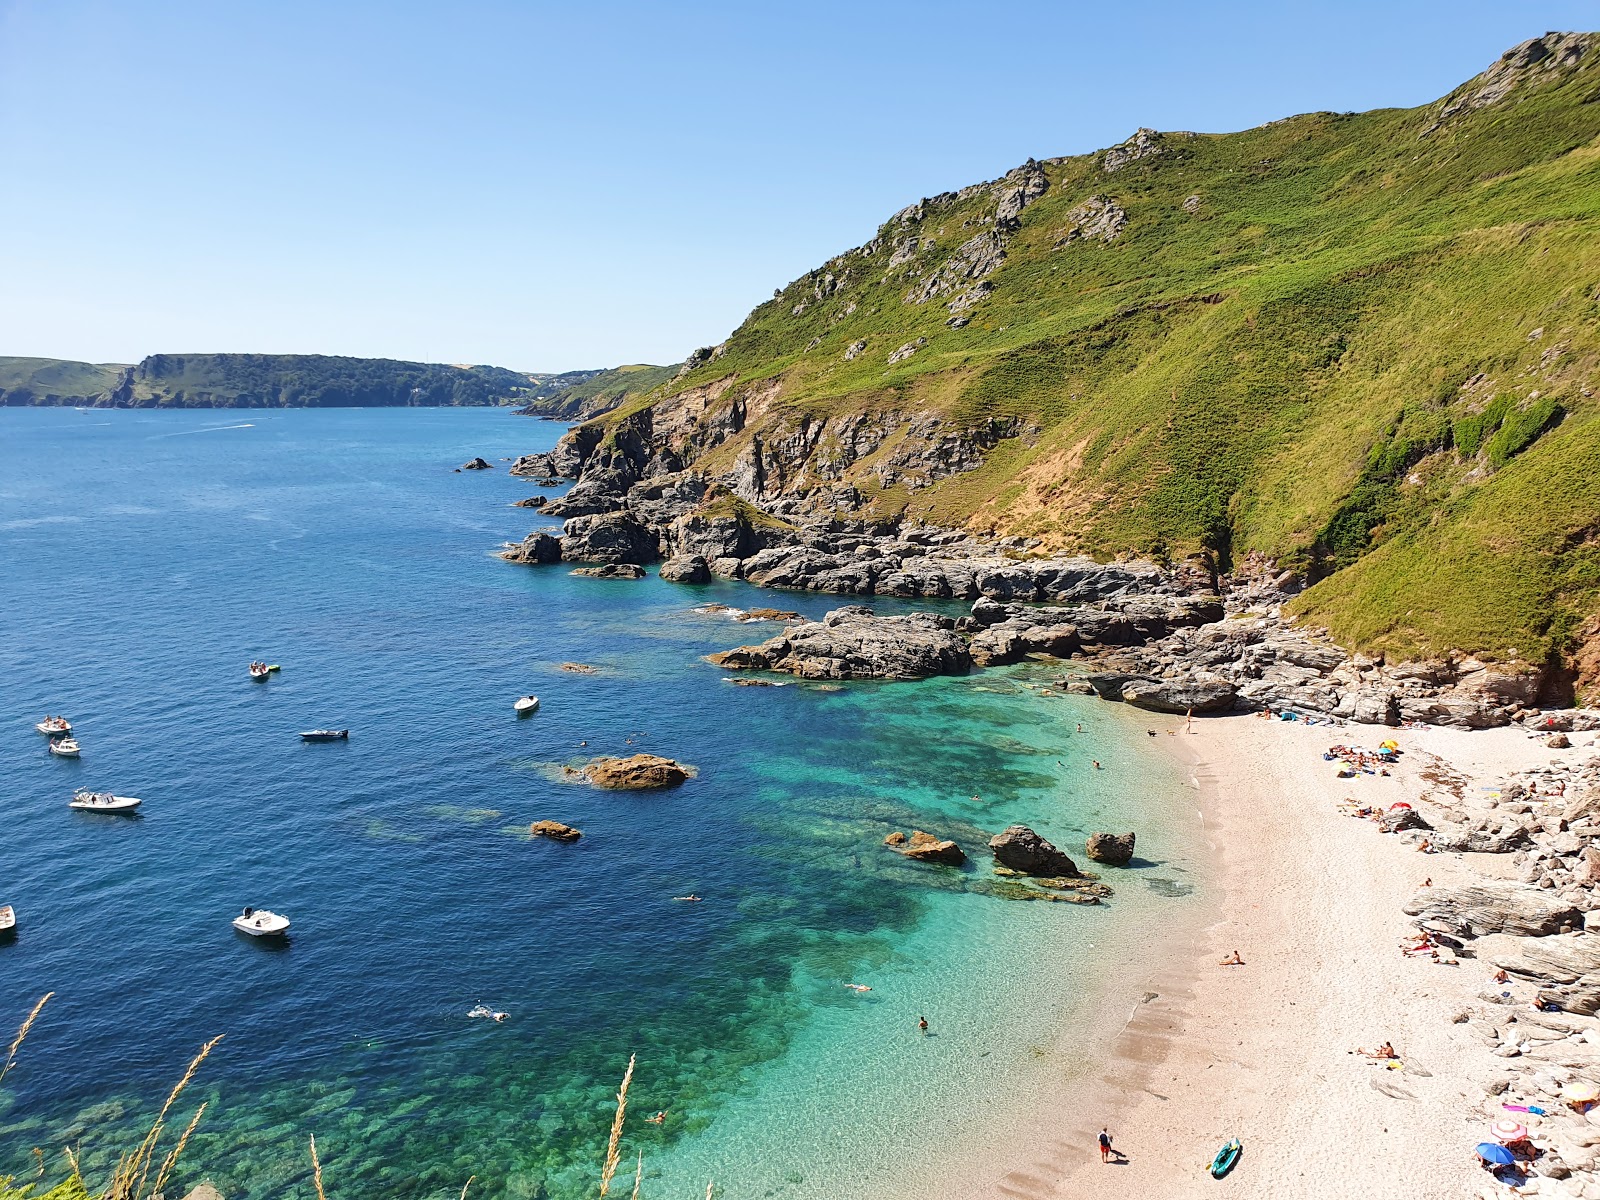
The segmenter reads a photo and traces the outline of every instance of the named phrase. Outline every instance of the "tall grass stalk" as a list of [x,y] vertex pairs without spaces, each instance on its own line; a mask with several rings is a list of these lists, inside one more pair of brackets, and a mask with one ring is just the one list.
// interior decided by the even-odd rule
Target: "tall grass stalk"
[[202,1102],[195,1112],[176,1145],[165,1158],[151,1191],[153,1195],[162,1193],[165,1182],[186,1148],[190,1138],[205,1112],[208,1102]]
[[463,1186],[460,1196],[460,1200],[466,1200],[467,1193],[471,1184],[475,1179],[475,1175],[470,1177]]
[[15,1056],[47,1001],[55,994],[51,991],[42,996],[37,1002],[23,1023],[8,1050],[4,1066],[0,1068],[0,1081],[2,1081],[14,1064]]
[[326,1200],[324,1190],[321,1164],[317,1154],[314,1135],[310,1139],[310,1155],[314,1171],[314,1185],[319,1200]]
[[156,1144],[164,1127],[167,1114],[179,1096],[192,1080],[198,1069],[217,1043],[223,1039],[220,1035],[204,1044],[166,1100],[142,1143],[132,1155],[124,1155],[120,1160],[109,1187],[101,1200],[141,1200],[146,1194],[145,1184]]
[[602,1199],[607,1195],[618,1164],[619,1156],[619,1145],[625,1117],[627,1095],[635,1067],[636,1055],[632,1055],[630,1059],[617,1096],[617,1107],[609,1138],[607,1152],[602,1172],[599,1195]]
[[631,1200],[639,1200],[640,1191],[642,1180],[642,1149],[638,1154],[635,1182],[632,1193]]

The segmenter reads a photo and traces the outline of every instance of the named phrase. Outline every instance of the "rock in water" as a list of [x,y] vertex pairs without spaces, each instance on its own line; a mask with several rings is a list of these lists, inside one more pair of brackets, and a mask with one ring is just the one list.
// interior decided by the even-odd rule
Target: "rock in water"
[[223,1194],[207,1179],[199,1184],[184,1196],[182,1200],[224,1200]]
[[659,556],[659,544],[656,535],[634,517],[623,511],[573,517],[565,522],[566,536],[561,540],[562,556],[566,561],[615,562],[642,564],[655,561]]
[[548,497],[541,495],[536,495],[518,501],[514,503],[513,507],[532,508],[536,509],[542,507],[547,503]]
[[1046,877],[1074,877],[1081,874],[1075,864],[1068,856],[1027,826],[1013,825],[991,839],[990,846],[996,861],[1000,865],[1025,874]]
[[462,465],[461,470],[488,470],[493,469],[490,463],[481,457],[477,457]]
[[1126,866],[1130,863],[1134,853],[1136,835],[1132,832],[1120,835],[1097,832],[1089,835],[1086,844],[1086,854],[1091,861],[1117,866]]
[[565,842],[576,841],[582,837],[582,831],[559,822],[548,820],[540,820],[532,823],[529,828],[530,837],[542,837]]
[[506,561],[527,564],[549,564],[559,562],[561,557],[561,544],[560,540],[546,533],[536,532],[528,535],[519,545],[511,547],[501,552],[500,557]]
[[880,618],[865,607],[851,606],[832,611],[820,622],[803,622],[759,645],[742,647],[709,656],[711,662],[729,669],[754,669],[780,671],[811,679],[919,679],[937,675],[965,675],[971,668],[971,657],[951,618],[922,613]]
[[670,558],[662,564],[658,572],[661,579],[671,582],[690,584],[702,584],[710,581],[710,567],[704,556],[697,554]]
[[913,830],[909,838],[904,834],[898,831],[885,838],[884,844],[894,849],[905,857],[919,861],[958,866],[966,861],[966,855],[954,841],[940,838],[920,830]]
[[631,580],[644,578],[646,573],[642,567],[627,563],[606,563],[601,565],[576,569],[568,573],[575,576],[605,579],[627,579]]
[[627,758],[605,757],[596,759],[585,768],[583,774],[595,786],[615,790],[643,790],[677,786],[691,777],[691,769],[673,760],[649,754],[639,754]]

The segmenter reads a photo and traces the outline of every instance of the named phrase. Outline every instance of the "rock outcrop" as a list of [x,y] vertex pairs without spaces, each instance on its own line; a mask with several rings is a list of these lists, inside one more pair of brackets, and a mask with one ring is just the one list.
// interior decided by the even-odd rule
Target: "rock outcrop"
[[493,470],[492,465],[487,461],[481,457],[476,457],[461,466],[460,470]]
[[971,667],[971,656],[952,619],[931,614],[879,617],[865,607],[850,606],[829,612],[822,621],[797,623],[762,644],[742,647],[709,656],[711,662],[728,669],[751,669],[784,672],[811,679],[874,679],[913,680],[938,675],[964,675]]
[[690,584],[702,584],[710,581],[711,574],[708,562],[703,555],[692,554],[674,557],[662,563],[658,573],[661,579],[671,582]]
[[625,512],[609,512],[601,514],[577,517],[566,522],[566,534],[560,541],[561,557],[563,561],[629,563],[637,565],[654,562],[659,556],[659,541],[656,535],[637,519]]
[[1474,938],[1499,932],[1532,938],[1583,927],[1582,912],[1549,892],[1526,884],[1491,881],[1462,887],[1432,887],[1420,889],[1402,908],[1424,926],[1462,937]]
[[500,557],[509,562],[528,564],[549,564],[559,562],[561,558],[562,546],[561,540],[542,532],[529,533],[522,543],[507,548],[500,553]]
[[1086,854],[1091,861],[1120,867],[1128,865],[1132,860],[1134,854],[1136,835],[1132,832],[1121,835],[1097,832],[1090,834],[1086,841]]
[[996,862],[1001,866],[1030,876],[1072,878],[1080,874],[1076,864],[1064,853],[1029,827],[1021,825],[1013,825],[991,839],[990,846]]
[[639,754],[629,757],[603,757],[596,759],[585,767],[582,773],[595,786],[612,790],[641,790],[667,788],[681,784],[691,777],[692,769],[671,759],[648,754]]
[[966,860],[966,855],[954,841],[940,838],[920,830],[913,830],[909,837],[899,832],[892,833],[885,840],[885,844],[904,856],[918,861],[957,866],[962,865]]
[[646,572],[642,567],[629,563],[607,563],[600,565],[575,569],[568,574],[575,576],[605,579],[635,580],[645,578]]
[[540,820],[529,824],[529,837],[542,837],[564,842],[578,841],[582,836],[581,831],[573,827],[551,820]]

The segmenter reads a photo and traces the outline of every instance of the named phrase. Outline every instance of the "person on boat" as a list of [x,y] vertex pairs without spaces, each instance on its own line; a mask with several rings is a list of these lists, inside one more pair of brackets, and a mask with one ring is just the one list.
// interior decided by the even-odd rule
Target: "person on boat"
[[1230,956],[1224,958],[1219,965],[1246,965],[1239,952],[1236,948]]

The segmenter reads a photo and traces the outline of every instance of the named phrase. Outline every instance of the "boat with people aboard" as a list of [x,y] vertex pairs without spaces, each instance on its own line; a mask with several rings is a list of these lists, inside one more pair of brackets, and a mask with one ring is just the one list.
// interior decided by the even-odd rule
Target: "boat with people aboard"
[[530,714],[538,708],[540,703],[538,697],[533,695],[526,695],[514,701],[514,710],[520,716],[525,716]]
[[304,742],[329,742],[349,739],[349,729],[338,730],[318,729],[307,731],[302,731],[299,735]]
[[69,808],[81,811],[112,813],[128,813],[138,808],[143,802],[139,798],[119,796],[109,792],[95,792],[80,788],[69,802]]
[[252,679],[258,681],[263,681],[269,678],[272,669],[263,661],[252,661],[248,667],[249,674]]
[[48,715],[34,726],[38,732],[47,736],[54,737],[64,736],[72,733],[72,725],[65,717]]
[[240,915],[232,920],[233,928],[252,937],[275,937],[285,935],[291,925],[288,918],[269,910],[245,907]]
[[49,746],[50,753],[57,756],[75,758],[80,757],[80,744],[72,737],[67,736],[51,739]]

